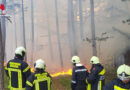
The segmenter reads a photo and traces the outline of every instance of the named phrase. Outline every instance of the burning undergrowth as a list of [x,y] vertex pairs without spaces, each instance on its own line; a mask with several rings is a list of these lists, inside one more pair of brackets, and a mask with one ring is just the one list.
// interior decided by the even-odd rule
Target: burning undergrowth
[[[63,76],[68,75],[72,75],[72,69],[68,69],[70,70],[65,70],[53,73],[51,73],[49,74],[53,77]],[[35,72],[35,68],[31,68],[31,72],[34,73]],[[6,62],[4,62],[4,68],[6,66]]]
[[[72,75],[72,69],[68,69],[70,70],[64,70],[59,72],[51,73],[49,74],[53,77],[55,77],[68,75]],[[33,68],[31,68],[31,72],[34,73],[35,69]]]

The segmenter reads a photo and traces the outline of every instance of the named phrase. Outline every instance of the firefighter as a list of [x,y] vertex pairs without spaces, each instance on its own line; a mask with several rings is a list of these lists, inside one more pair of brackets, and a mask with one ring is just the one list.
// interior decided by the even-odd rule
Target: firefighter
[[35,63],[34,66],[36,70],[35,73],[30,76],[29,77],[26,83],[26,90],[51,90],[51,85],[52,81],[51,77],[48,72],[45,71],[45,64],[43,60],[42,59],[38,59]]
[[77,56],[73,56],[71,62],[72,60],[72,63],[74,67],[73,68],[72,75],[72,79],[71,86],[72,90],[86,90],[87,86],[86,81],[85,83],[86,78],[88,75],[88,71],[80,62],[80,58]]
[[18,47],[18,49],[17,47],[15,51],[15,55],[14,59],[13,59],[9,61],[8,62],[5,69],[6,73],[9,78],[9,86],[10,90],[25,90],[26,84],[26,80],[31,73],[30,71],[30,67],[28,65],[24,60],[23,62],[24,58],[24,57],[26,53],[26,51],[24,47]]
[[117,77],[119,77],[111,81],[107,84],[105,85],[104,90],[130,90],[130,66],[123,64],[124,65],[120,65],[117,70]]
[[105,78],[104,73],[105,75],[105,70],[103,66],[100,64],[99,59],[98,57],[94,56],[90,59],[90,63],[92,64],[92,67],[91,67],[89,75],[86,81],[87,84],[88,82],[88,85],[87,90],[103,90],[103,88],[102,88],[104,85]]

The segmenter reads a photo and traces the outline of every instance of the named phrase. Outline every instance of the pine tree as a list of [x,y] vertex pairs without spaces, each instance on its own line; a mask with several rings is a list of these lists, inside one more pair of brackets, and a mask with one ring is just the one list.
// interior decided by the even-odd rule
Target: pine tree
[[2,34],[1,25],[1,21],[0,24],[0,90],[4,90],[4,65],[3,67],[4,61],[4,50],[2,40]]

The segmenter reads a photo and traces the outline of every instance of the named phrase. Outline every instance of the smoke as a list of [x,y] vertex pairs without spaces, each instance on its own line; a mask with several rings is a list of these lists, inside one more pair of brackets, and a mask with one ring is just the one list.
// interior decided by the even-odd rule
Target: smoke
[[[90,1],[86,0],[81,1],[81,5],[77,0],[74,0],[74,2],[71,2],[71,0],[57,0],[57,4],[55,4],[55,0],[38,0],[40,1],[32,0],[34,9],[32,14],[32,10],[31,5],[31,1],[27,0],[28,1],[24,1],[25,14],[25,29],[26,35],[27,57],[27,61],[29,65],[33,66],[33,64],[38,58],[42,58],[46,62],[47,68],[50,72],[53,72],[62,70],[61,66],[61,61],[60,54],[62,55],[64,70],[71,68],[72,68],[71,59],[72,55],[78,55],[81,59],[81,63],[82,63],[87,66],[91,66],[89,61],[92,56],[91,30],[90,11]],[[124,52],[125,48],[129,46],[129,39],[130,37],[128,33],[130,33],[128,24],[122,23],[122,20],[125,20],[128,16],[129,11],[124,3],[118,0],[116,0],[112,2],[109,0],[96,0],[95,2],[94,0],[95,6],[95,25],[97,49],[97,54],[103,64],[109,63],[113,63],[114,65],[114,59],[118,57],[120,53]],[[15,43],[19,46],[23,45],[22,38],[23,40],[22,31],[22,22],[21,13],[22,11],[18,8],[21,8],[20,3],[21,2],[14,2],[15,6],[14,4],[13,6],[10,1],[9,6],[7,3],[8,10],[10,10],[8,14],[12,17],[16,17],[10,19],[13,21],[12,24],[7,22],[6,27],[7,27],[6,38],[6,46],[7,60],[13,59],[14,55],[15,47]],[[57,38],[57,27],[59,30],[59,38]],[[59,55],[59,43],[61,44],[60,47],[61,50]],[[14,37],[15,33],[14,29],[16,29],[16,37]],[[11,10],[16,6],[15,11]],[[56,7],[54,6],[57,5],[57,12],[56,11]],[[57,18],[56,20],[56,15],[58,15],[58,20]],[[60,42],[58,42],[58,39],[60,39]],[[57,19],[58,23],[56,25]],[[34,32],[33,34],[33,30],[34,28]],[[34,46],[33,44],[32,42],[34,42]],[[6,1],[9,2],[8,0]],[[31,22],[34,21],[33,23]],[[33,60],[32,58],[33,55]]]

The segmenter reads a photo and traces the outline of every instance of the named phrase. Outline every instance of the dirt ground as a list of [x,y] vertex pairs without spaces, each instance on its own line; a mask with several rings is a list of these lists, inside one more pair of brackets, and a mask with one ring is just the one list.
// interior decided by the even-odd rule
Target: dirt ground
[[59,83],[57,79],[59,78],[57,77],[58,78],[53,78],[53,81],[52,90],[66,90],[64,86],[62,85],[61,85],[60,81]]

